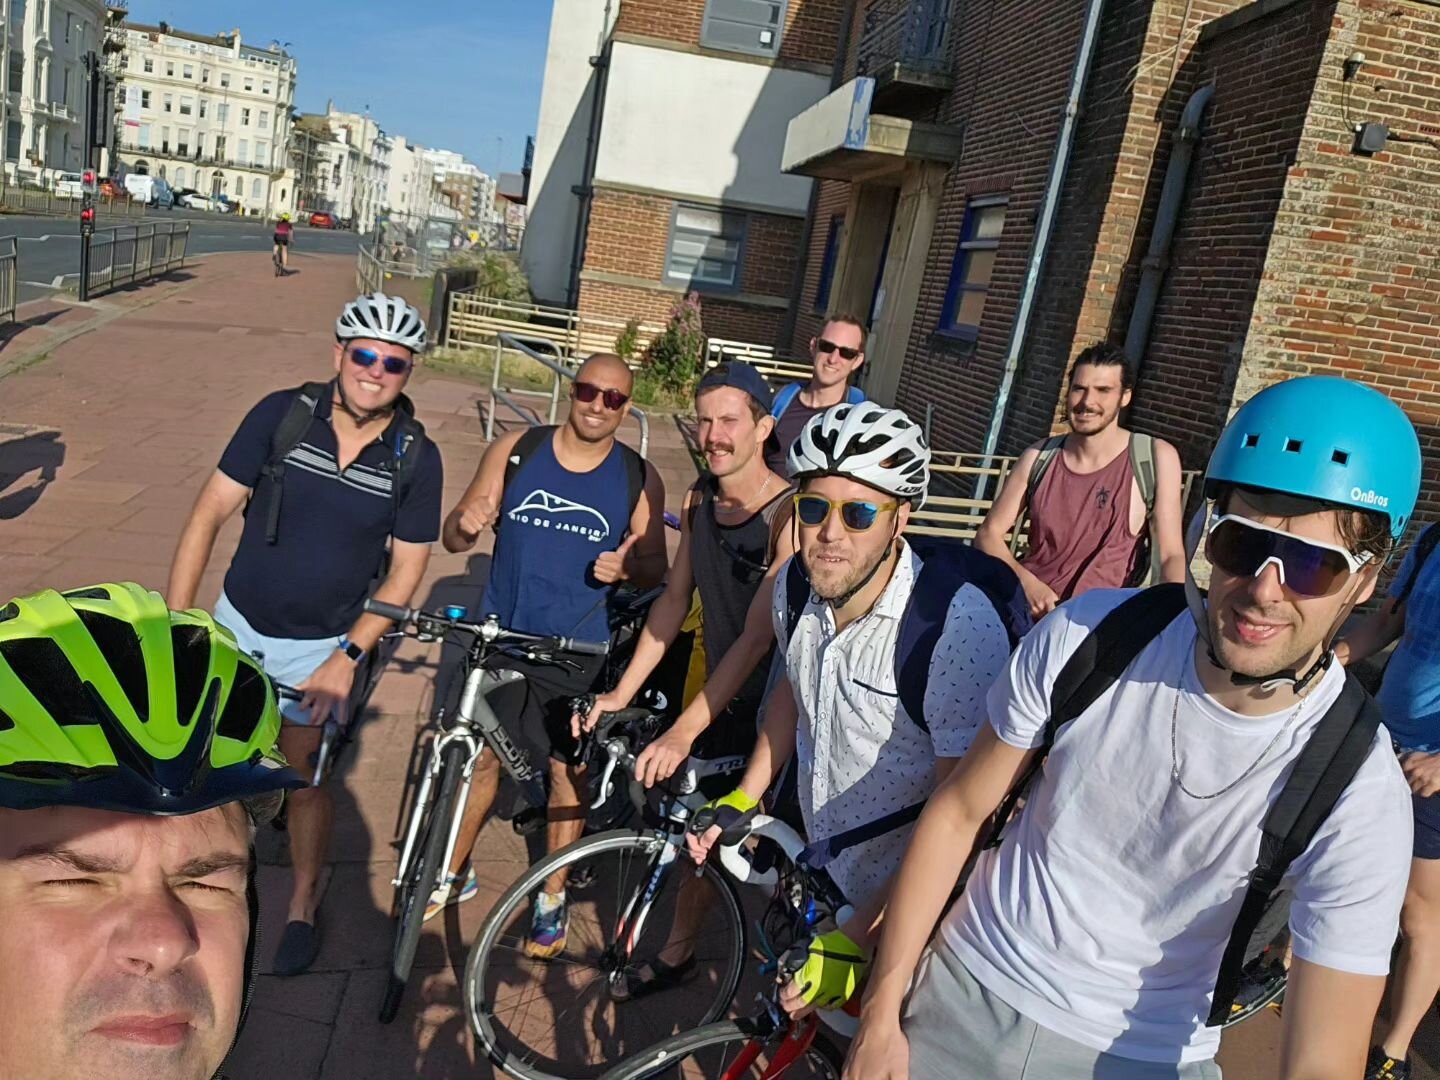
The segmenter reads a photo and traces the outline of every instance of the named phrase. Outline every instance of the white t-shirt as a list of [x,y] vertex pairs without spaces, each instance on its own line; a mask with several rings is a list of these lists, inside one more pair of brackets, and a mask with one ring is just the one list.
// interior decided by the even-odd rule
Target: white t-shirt
[[[942,938],[980,983],[1032,1021],[1094,1049],[1146,1061],[1204,1061],[1215,1056],[1221,1032],[1204,1026],[1220,961],[1259,851],[1261,824],[1309,733],[1341,691],[1344,673],[1337,665],[1324,675],[1291,721],[1292,708],[1270,717],[1246,718],[1222,708],[1202,692],[1194,664],[1196,628],[1184,613],[1139,655],[1124,677],[1080,717],[1063,727],[1021,815],[998,848],[982,855],[964,893],[943,922]],[[1387,973],[1411,858],[1412,815],[1409,791],[1382,727],[1371,753],[1287,879],[1296,890],[1290,916],[1295,955],[1318,965],[1368,976]],[[1064,604],[1025,639],[990,695],[989,716],[1000,739],[1026,749],[1041,742],[1052,682],[1079,643],[1128,592],[1104,589]],[[1179,774],[1188,790],[1208,796],[1243,775],[1282,727],[1285,731],[1250,777],[1222,796],[1199,801],[1172,781],[1171,719],[1178,695]]]
[[[809,841],[818,842],[928,799],[935,786],[937,758],[960,758],[969,747],[985,715],[986,694],[1005,668],[1010,643],[993,605],[979,588],[966,584],[957,591],[932,655],[924,702],[929,734],[907,715],[899,699],[895,676],[895,651],[902,619],[922,561],[906,546],[891,579],[870,612],[837,634],[831,606],[812,597],[801,613],[786,651],[786,663],[798,709],[796,756],[799,798]],[[899,866],[914,823],[842,851],[826,868],[850,903],[860,907],[887,885]],[[778,640],[785,641],[787,566],[777,573],[773,612]]]

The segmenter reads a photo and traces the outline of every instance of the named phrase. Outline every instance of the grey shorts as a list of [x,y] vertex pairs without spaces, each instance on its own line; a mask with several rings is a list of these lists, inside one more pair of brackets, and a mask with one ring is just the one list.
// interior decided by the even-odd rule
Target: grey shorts
[[1017,1012],[979,984],[949,949],[942,946],[924,954],[903,1018],[903,1027],[910,1044],[910,1080],[951,1080],[958,1077],[980,1080],[1221,1080],[1221,1071],[1214,1062],[1167,1064],[1134,1060],[1091,1049],[1037,1025]]
[[[272,679],[291,686],[297,686],[308,678],[338,647],[341,638],[303,639],[289,639],[269,637],[256,631],[223,593],[214,610],[214,619],[233,633],[241,650],[256,658]],[[279,704],[283,723],[308,727],[316,723],[315,719],[295,701],[281,699]]]

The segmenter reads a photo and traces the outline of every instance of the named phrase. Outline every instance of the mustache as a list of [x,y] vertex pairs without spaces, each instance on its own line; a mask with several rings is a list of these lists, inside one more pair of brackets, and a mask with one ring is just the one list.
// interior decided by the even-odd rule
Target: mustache
[[733,453],[735,448],[733,444],[713,441],[706,443],[704,448],[706,452],[718,452]]
[[215,1019],[215,1009],[209,990],[187,973],[176,972],[162,980],[123,974],[111,975],[85,988],[66,1005],[66,1027],[77,1030],[87,1030],[117,1016],[188,1014],[196,1027],[212,1026]]

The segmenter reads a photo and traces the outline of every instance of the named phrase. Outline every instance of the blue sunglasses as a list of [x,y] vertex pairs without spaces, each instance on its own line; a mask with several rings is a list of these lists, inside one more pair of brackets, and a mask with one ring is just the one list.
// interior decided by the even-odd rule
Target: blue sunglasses
[[385,373],[392,375],[402,375],[407,373],[413,365],[413,359],[396,355],[386,355],[367,348],[352,348],[349,353],[350,359],[357,364],[370,370],[378,362],[382,362]]

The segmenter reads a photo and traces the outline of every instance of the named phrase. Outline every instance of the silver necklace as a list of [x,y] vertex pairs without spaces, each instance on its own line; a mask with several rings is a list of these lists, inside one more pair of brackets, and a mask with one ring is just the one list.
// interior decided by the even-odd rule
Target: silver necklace
[[1291,713],[1253,763],[1236,779],[1221,789],[1210,794],[1199,794],[1186,787],[1180,774],[1178,755],[1178,708],[1182,691],[1177,686],[1172,709],[1171,744],[1172,758],[1171,776],[1174,782],[1184,794],[1194,799],[1202,801],[1212,800],[1229,792],[1255,772],[1299,715],[1304,703],[1303,699],[1297,703]]
[[776,478],[776,474],[771,472],[762,486],[757,492],[742,502],[723,508],[726,513],[734,513],[743,510],[759,500],[765,493]]

